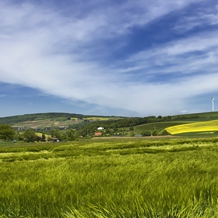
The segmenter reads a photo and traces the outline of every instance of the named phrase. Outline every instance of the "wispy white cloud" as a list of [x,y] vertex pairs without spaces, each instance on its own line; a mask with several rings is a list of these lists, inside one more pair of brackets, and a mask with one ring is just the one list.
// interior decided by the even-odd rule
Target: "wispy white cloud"
[[[199,73],[203,71],[206,73],[216,73],[218,53],[218,41],[217,36],[218,32],[217,31],[213,32],[209,32],[190,37],[184,39],[178,40],[168,43],[164,45],[154,47],[147,51],[143,51],[132,56],[126,61],[136,64],[138,69],[149,70],[148,74],[151,74],[155,76],[156,73],[160,73],[164,74],[169,73],[175,73],[179,72],[182,74]],[[153,67],[160,66],[161,68],[157,69]],[[134,68],[131,70],[135,70]]]
[[[216,33],[212,33],[208,36],[203,35],[176,41],[135,54],[121,62],[128,63],[128,67],[120,67],[118,62],[103,64],[99,58],[111,50],[102,42],[110,38],[122,37],[131,33],[131,28],[138,26],[143,26],[159,17],[188,5],[190,1],[186,0],[177,2],[172,0],[166,2],[160,1],[150,1],[146,2],[138,0],[134,2],[128,1],[122,4],[109,5],[104,9],[98,0],[92,4],[100,4],[98,8],[93,8],[86,13],[77,12],[83,8],[82,4],[64,15],[65,10],[56,10],[29,3],[12,5],[4,2],[0,2],[0,60],[0,81],[15,84],[19,84],[41,90],[45,93],[73,100],[80,100],[88,103],[111,108],[121,108],[136,112],[142,115],[164,113],[168,107],[167,114],[183,110],[185,99],[197,95],[218,90],[217,86],[214,81],[218,79],[215,69],[218,52],[218,41],[215,37]],[[191,77],[185,77],[181,80],[175,79],[173,84],[166,80],[159,83],[148,81],[156,74],[166,74],[179,72],[189,74],[207,69],[207,76],[199,74]],[[128,81],[137,70],[136,80]],[[200,55],[195,54],[187,56],[187,53],[204,52]],[[121,40],[120,45],[128,43]],[[162,69],[156,69],[159,65]],[[173,107],[169,108],[173,101]],[[96,54],[97,50],[101,53]],[[191,2],[199,2],[196,0]]]
[[186,32],[192,30],[196,28],[201,28],[207,26],[213,26],[218,24],[218,7],[213,5],[212,7],[207,8],[203,7],[203,6],[194,13],[190,15],[190,14],[181,17],[181,18],[177,24],[175,25],[174,30],[181,33],[182,32]]

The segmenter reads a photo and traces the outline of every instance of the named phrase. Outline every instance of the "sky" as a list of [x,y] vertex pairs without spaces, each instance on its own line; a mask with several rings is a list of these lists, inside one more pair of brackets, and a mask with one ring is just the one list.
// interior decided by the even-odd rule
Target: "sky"
[[215,99],[214,104],[218,111],[218,0],[212,0],[120,0],[89,0],[0,0],[0,117],[35,113],[56,112],[77,113],[87,115],[124,116],[158,116],[177,115],[191,113],[207,112],[212,110],[211,96]]

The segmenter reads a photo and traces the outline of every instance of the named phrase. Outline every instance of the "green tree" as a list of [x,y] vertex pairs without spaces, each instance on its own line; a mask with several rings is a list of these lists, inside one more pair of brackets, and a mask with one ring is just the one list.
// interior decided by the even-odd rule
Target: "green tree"
[[147,131],[143,131],[142,134],[141,132],[142,136],[151,136],[151,131],[149,130],[145,130]]
[[136,133],[135,132],[131,132],[130,134],[133,138],[134,137]]
[[24,132],[23,136],[24,134],[24,141],[29,142],[34,142],[35,141],[37,137],[35,133],[32,129],[28,129]]
[[12,127],[6,124],[0,124],[0,139],[5,140],[13,140],[15,136],[16,133]]
[[167,130],[164,129],[163,131],[162,129],[161,133],[160,131],[158,135],[162,136],[165,135],[170,135],[169,131],[168,133]]
[[129,129],[130,131],[134,131],[134,127],[130,127]]
[[113,130],[115,134],[118,130],[119,129],[115,127]]
[[152,133],[152,136],[157,136],[158,135],[158,131],[156,130],[155,129]]
[[113,132],[109,129],[106,129],[105,134],[106,135],[111,135],[112,133]]
[[66,134],[67,137],[65,138],[69,141],[74,141],[75,140],[75,136],[74,131],[75,130],[69,129]]
[[41,141],[44,142],[45,142],[46,138],[44,133],[42,133],[42,136]]
[[159,121],[162,120],[162,116],[160,115],[157,117]]
[[16,134],[15,138],[18,140],[22,141],[23,139],[23,134],[20,134],[20,132],[16,132]]
[[58,140],[63,140],[63,136],[62,135],[58,129],[52,129],[50,135],[51,133],[51,137],[54,137],[60,139]]

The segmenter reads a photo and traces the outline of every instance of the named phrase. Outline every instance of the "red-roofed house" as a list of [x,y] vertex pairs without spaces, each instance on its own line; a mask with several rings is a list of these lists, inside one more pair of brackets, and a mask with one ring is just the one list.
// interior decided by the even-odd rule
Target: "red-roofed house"
[[95,132],[94,136],[101,136],[102,134],[102,132]]

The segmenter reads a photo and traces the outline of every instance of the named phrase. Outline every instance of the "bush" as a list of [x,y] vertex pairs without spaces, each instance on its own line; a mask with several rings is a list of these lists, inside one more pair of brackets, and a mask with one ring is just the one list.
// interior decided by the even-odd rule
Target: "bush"
[[0,139],[7,140],[13,140],[16,133],[12,127],[6,124],[0,124]]
[[151,131],[149,130],[145,130],[147,131],[143,131],[142,134],[141,132],[142,136],[151,136]]
[[157,136],[158,135],[158,131],[155,130],[152,132],[152,136]]
[[165,129],[161,131],[161,133],[160,131],[158,135],[160,136],[169,135],[171,134],[166,130]]
[[24,141],[29,142],[33,142],[37,140],[37,137],[34,131],[30,129],[28,129],[24,132],[23,136],[24,134]]

